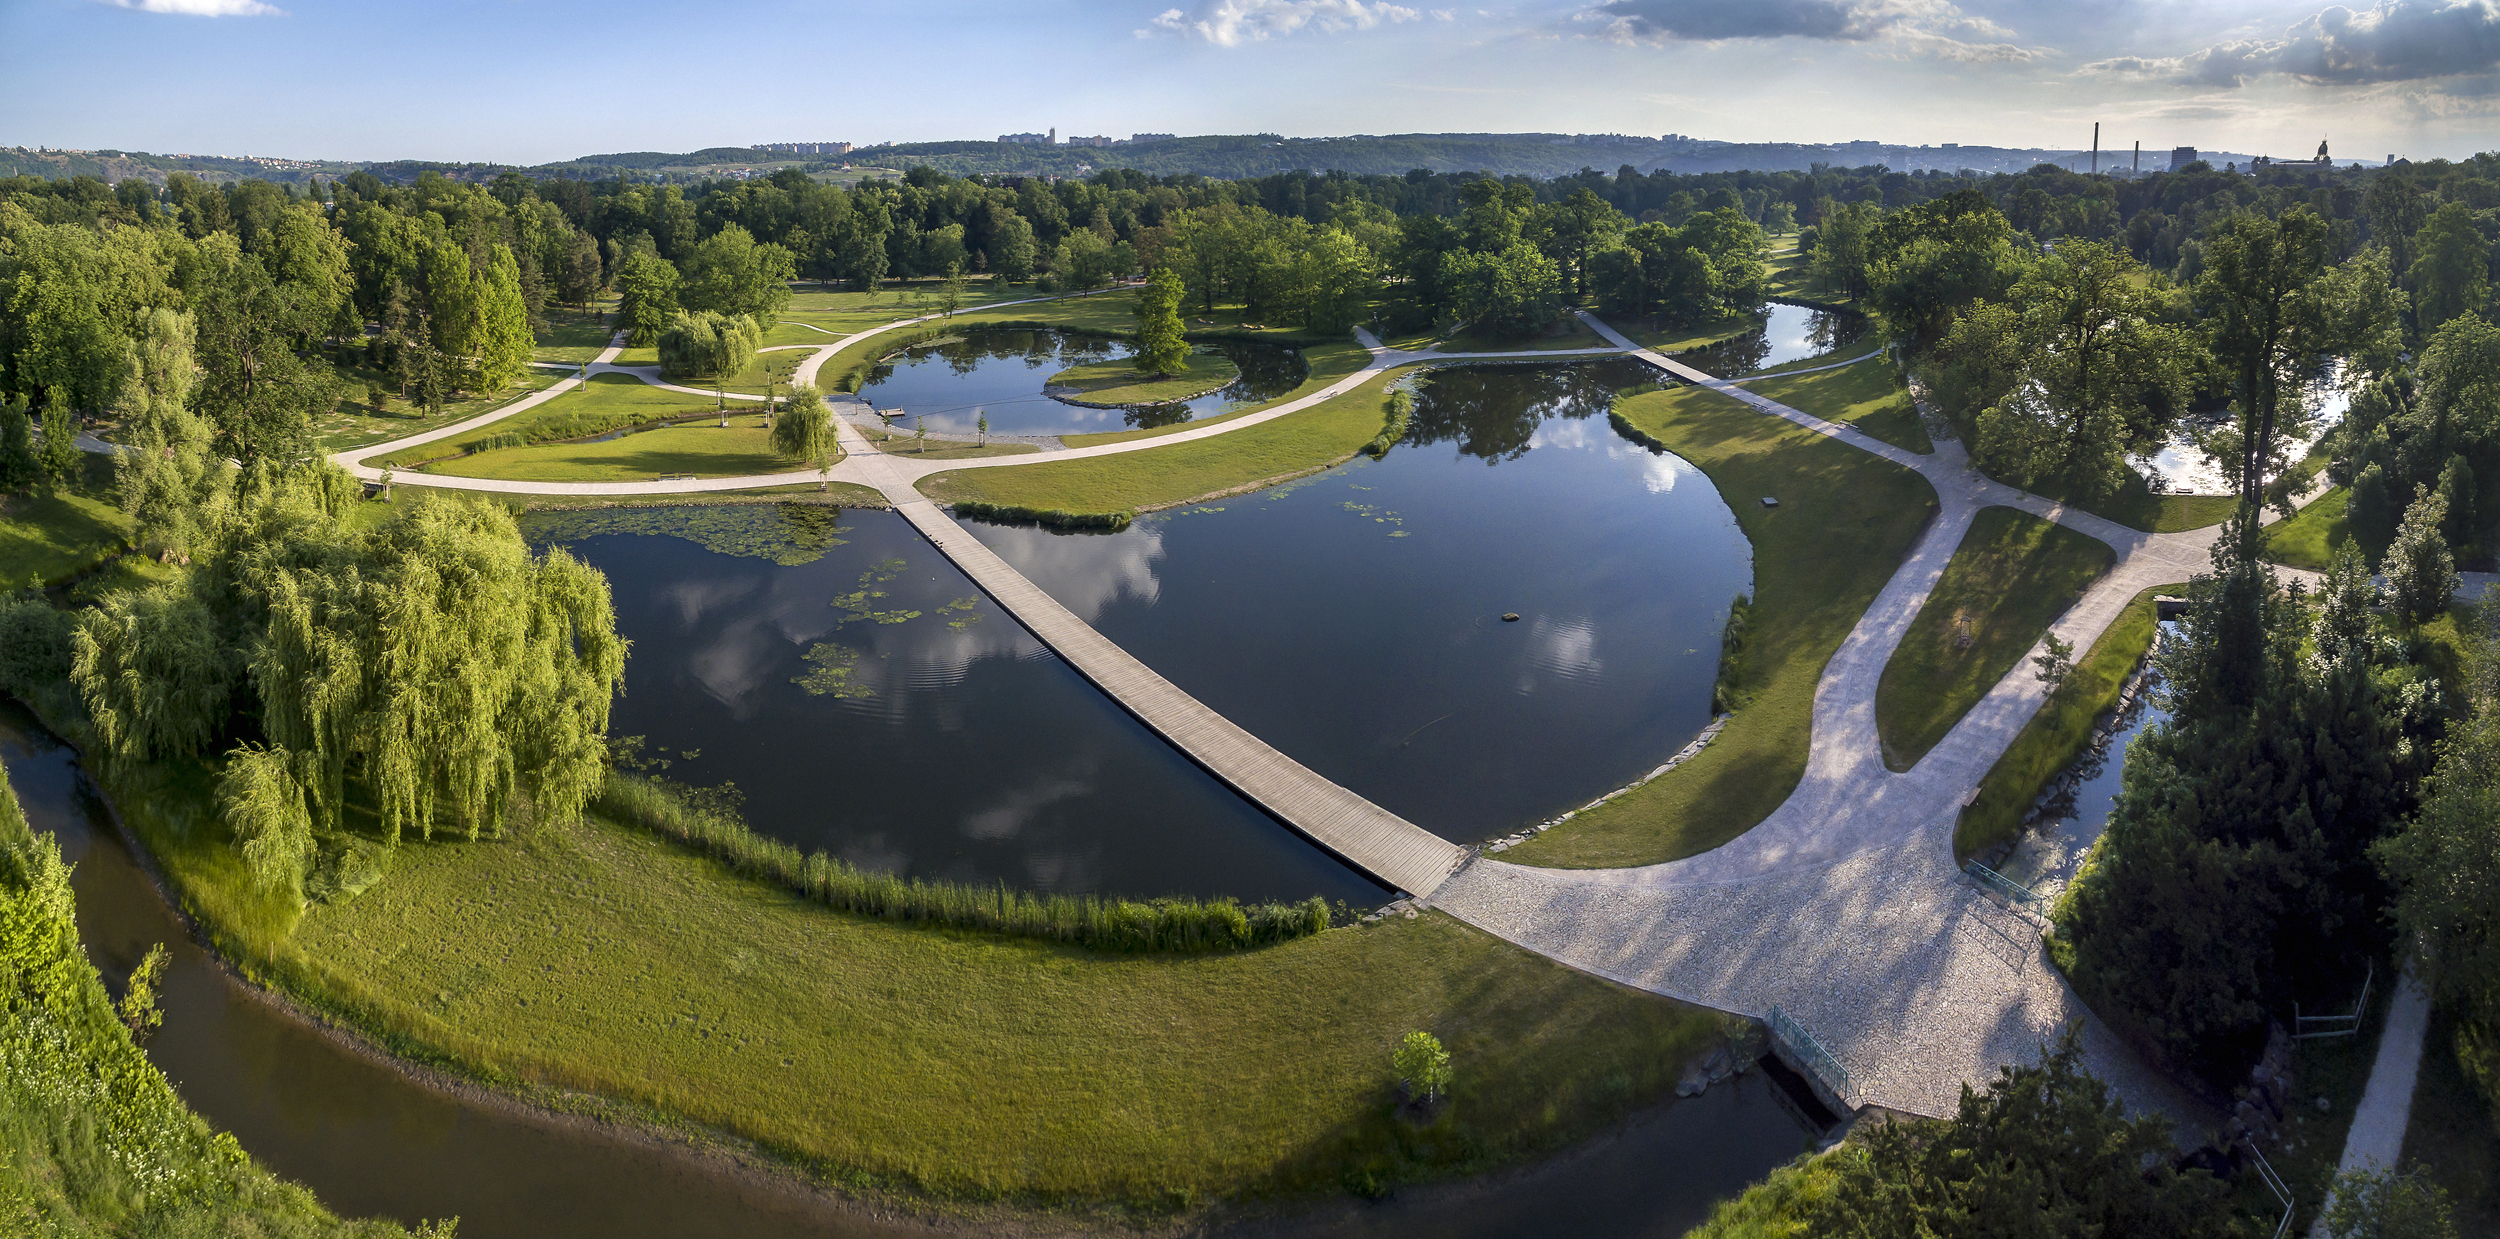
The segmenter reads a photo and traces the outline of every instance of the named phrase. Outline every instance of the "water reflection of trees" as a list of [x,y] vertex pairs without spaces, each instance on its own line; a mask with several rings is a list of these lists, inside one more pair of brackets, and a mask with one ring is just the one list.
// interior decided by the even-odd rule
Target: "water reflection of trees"
[[[1674,354],[1678,361],[1718,377],[1734,377],[1760,370],[1773,350],[1767,331],[1757,330],[1719,343]],[[1869,324],[1863,315],[1816,310],[1809,316],[1807,340],[1810,353],[1823,353],[1853,344],[1865,336]]]
[[1405,442],[1412,444],[1454,443],[1461,454],[1494,463],[1523,456],[1540,424],[1555,417],[1582,418],[1605,413],[1615,391],[1656,380],[1648,366],[1627,359],[1550,365],[1449,367],[1432,371],[1420,385]]
[[[1130,352],[1127,342],[1118,338],[1032,328],[977,328],[906,349],[898,358],[877,364],[869,378],[872,383],[890,379],[898,366],[941,363],[957,376],[967,376],[991,362],[1020,361],[1028,368],[1053,371],[1125,357]],[[1236,366],[1239,376],[1217,394],[1224,403],[1255,403],[1282,397],[1306,381],[1310,367],[1298,350],[1260,342],[1227,340],[1196,344],[1192,354],[1219,356]],[[1127,423],[1139,427],[1163,426],[1191,419],[1191,405],[1179,403],[1126,411]]]

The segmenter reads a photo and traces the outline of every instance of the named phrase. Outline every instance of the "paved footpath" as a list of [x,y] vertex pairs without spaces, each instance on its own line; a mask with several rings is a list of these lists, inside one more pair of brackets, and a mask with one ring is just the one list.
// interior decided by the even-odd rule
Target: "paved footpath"
[[[843,420],[834,419],[847,456],[830,469],[687,482],[535,483],[403,474],[402,483],[484,491],[608,495],[719,492],[829,479],[877,488],[1003,605],[1113,695],[1190,752],[1194,743],[1233,753],[1205,763],[1257,801],[1255,766],[1297,765],[1180,693],[1051,601],[916,492],[929,473],[1118,454],[1214,437],[1293,413],[1417,363],[1628,354],[1666,372],[1918,472],[1934,486],[1941,511],[1827,666],[1815,696],[1808,768],[1795,793],[1762,823],[1718,850],[1666,864],[1619,870],[1553,870],[1480,859],[1444,879],[1453,849],[1405,822],[1364,819],[1366,801],[1330,784],[1351,827],[1333,847],[1464,920],[1569,965],[1648,990],[1757,1017],[1777,1004],[1826,1044],[1851,1072],[1856,1101],[1934,1116],[1952,1113],[1963,1082],[1986,1083],[2000,1066],[2034,1060],[2041,1043],[2081,1019],[2092,1068],[2137,1108],[2159,1108],[2187,1127],[2211,1117],[2128,1052],[2086,1010],[2043,958],[2036,924],[1973,892],[1953,862],[1951,835],[1958,809],[2046,696],[2022,663],[1908,773],[1884,768],[1874,725],[1874,695],[1882,669],[1980,509],[2005,504],[2058,522],[2111,545],[2117,560],[2051,630],[2086,650],[2140,590],[2206,570],[2215,530],[2150,535],[1982,478],[1950,440],[1923,456],[1802,412],[1638,347],[1598,319],[1582,315],[1613,347],[1540,353],[1454,354],[1389,349],[1358,329],[1371,362],[1323,390],[1265,411],[1170,434],[1078,449],[966,460],[918,461],[879,452]],[[567,390],[570,381],[489,416],[338,457],[363,477],[379,476],[362,459],[483,425]],[[844,347],[935,315],[853,334],[816,349],[795,371],[803,383]],[[592,370],[620,372],[612,347]]]

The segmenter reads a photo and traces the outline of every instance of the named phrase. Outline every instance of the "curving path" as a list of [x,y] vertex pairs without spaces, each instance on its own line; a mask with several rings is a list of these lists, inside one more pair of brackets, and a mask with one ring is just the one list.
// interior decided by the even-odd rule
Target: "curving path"
[[[1879,675],[1979,509],[2002,504],[2054,520],[2113,546],[2116,563],[2051,630],[2087,649],[2138,591],[2205,570],[2216,530],[2149,535],[1983,478],[1950,440],[1922,456],[1743,389],[1641,347],[1584,313],[1609,349],[1470,354],[1391,349],[1358,328],[1370,363],[1321,391],[1251,415],[1151,438],[1036,454],[924,462],[881,453],[843,419],[834,419],[846,457],[831,469],[676,482],[541,483],[404,474],[400,483],[477,491],[603,495],[702,493],[833,479],[875,488],[1008,610],[1114,698],[1228,783],[1351,861],[1465,921],[1572,966],[1645,989],[1757,1017],[1778,1004],[1823,1040],[1852,1072],[1856,1100],[1934,1116],[1953,1112],[1961,1086],[2035,1057],[2040,1043],[2080,1018],[2094,1069],[2133,1104],[2192,1122],[2202,1111],[2115,1042],[2043,960],[2035,924],[1972,892],[1953,860],[1951,834],[1957,811],[2046,696],[2020,663],[1910,772],[1884,768],[1873,717]],[[1935,487],[1941,511],[1826,667],[1815,697],[1808,768],[1795,793],[1763,822],[1718,850],[1671,863],[1620,870],[1553,870],[1479,859],[1323,780],[1192,700],[1086,626],[954,524],[914,488],[929,473],[1126,453],[1219,436],[1302,410],[1412,364],[1624,355],[1920,473]],[[364,458],[461,432],[557,396],[569,381],[483,418],[337,457],[362,477],[379,477]],[[837,352],[879,333],[940,317],[930,314],[843,337],[816,349],[794,374],[806,382]],[[657,378],[613,363],[612,347],[592,368]]]

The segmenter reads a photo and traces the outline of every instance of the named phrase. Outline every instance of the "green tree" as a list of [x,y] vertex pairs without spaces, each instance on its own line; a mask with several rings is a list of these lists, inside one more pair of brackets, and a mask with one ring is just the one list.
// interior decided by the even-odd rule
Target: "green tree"
[[82,470],[82,454],[76,443],[80,419],[67,402],[65,393],[55,388],[55,399],[45,407],[43,418],[43,443],[39,458],[43,474],[55,485],[66,485],[76,480]]
[[1426,1101],[1438,1099],[1448,1088],[1452,1079],[1451,1056],[1434,1035],[1424,1030],[1414,1030],[1405,1035],[1392,1057],[1392,1066],[1400,1082],[1413,1096]]
[[2205,1172],[2171,1169],[2176,1152],[2160,1115],[2128,1118],[2123,1104],[2083,1069],[2080,1027],[2070,1027],[2036,1065],[2005,1068],[1984,1093],[1964,1084],[1955,1118],[1884,1123],[1867,1128],[1864,1141],[1838,1151],[1837,1183],[1801,1233],[1855,1239],[1930,1239],[1941,1235],[2058,1239],[2070,1236],[2162,1235],[2179,1239],[2221,1239],[2238,1233],[2228,1187]]
[[0,491],[21,491],[33,485],[41,473],[34,445],[34,425],[24,401],[0,400]]
[[162,1025],[162,1013],[157,1006],[157,999],[170,954],[162,942],[152,945],[130,975],[123,998],[115,1006],[115,1013],[134,1034],[143,1034]]
[[155,543],[167,558],[186,558],[205,546],[231,491],[232,471],[212,453],[213,427],[188,405],[194,377],[192,316],[158,308],[142,317],[137,341],[130,349],[125,379],[114,406],[120,421],[119,441],[127,449],[114,457],[121,509],[136,519],[142,541]]
[[116,757],[140,762],[200,753],[224,726],[230,714],[238,659],[209,606],[195,594],[188,579],[180,579],[145,590],[113,592],[94,608],[81,612],[72,639],[72,678],[103,746]]
[[221,459],[292,467],[310,458],[310,418],[336,407],[338,379],[325,361],[300,356],[288,337],[289,305],[264,265],[241,252],[233,237],[223,233],[207,237],[183,271],[183,283],[194,317],[194,358],[197,370],[189,405],[205,416],[215,431],[211,451]]
[[745,228],[732,223],[694,247],[684,262],[684,282],[678,298],[685,309],[751,317],[768,330],[791,299],[788,282],[796,276],[796,259],[784,247],[770,243],[759,244]]
[[1138,292],[1132,311],[1138,323],[1137,348],[1133,363],[1139,371],[1161,377],[1187,371],[1189,350],[1179,309],[1185,288],[1179,275],[1166,267],[1151,272]]
[[837,435],[821,393],[811,384],[800,384],[793,388],[779,416],[773,418],[769,444],[778,455],[821,470],[827,468],[838,451]]
[[2375,563],[2394,541],[2401,512],[2383,465],[2373,460],[2355,479],[2347,499],[2347,525],[2364,555]]
[[663,372],[672,377],[706,376],[724,380],[743,371],[756,358],[761,336],[753,321],[742,315],[724,315],[708,311],[677,314],[656,344]]
[[1500,338],[1515,338],[1542,332],[1567,314],[1564,283],[1555,262],[1522,241],[1499,253],[1457,251],[1444,255],[1441,282],[1450,294],[1453,309],[1470,328]]
[[317,852],[312,807],[295,768],[299,759],[282,748],[244,745],[229,752],[217,788],[218,802],[256,887],[264,891],[286,891],[299,905],[303,902],[303,885]]
[[2332,1196],[2320,1220],[2329,1239],[2459,1239],[2459,1233],[2446,1192],[2419,1171],[2401,1175],[2383,1167],[2367,1166],[2340,1174],[2334,1182]]
[[1321,335],[1337,335],[1350,329],[1367,312],[1367,304],[1376,287],[1369,253],[1349,234],[1333,227],[1316,230],[1295,255],[1293,277],[1294,297],[1301,307],[1299,318],[1305,328]]
[[527,371],[535,349],[528,310],[522,296],[518,266],[509,248],[498,243],[491,248],[485,266],[478,271],[471,303],[476,320],[470,335],[474,355],[473,372],[475,390],[491,393],[517,382]]
[[[1965,190],[1882,217],[1866,241],[1866,305],[1888,325],[1893,335],[1925,347],[1944,335],[1958,309],[1978,300],[2002,295],[2021,273],[2023,263],[2014,249],[2012,225],[1976,190]],[[2024,297],[2016,295],[2015,305],[2028,305]],[[2057,257],[2067,257],[2063,245]]]
[[2427,963],[2436,1002],[2459,1017],[2453,1051],[2496,1118],[2500,1120],[2500,592],[2485,596],[2467,630],[2465,678],[2467,705],[2452,724],[2421,811],[2403,829],[2378,845],[2374,852],[2398,891],[2392,911],[2402,940],[2412,943]]
[[2406,510],[2382,567],[2391,593],[2391,611],[2410,626],[2418,626],[2442,615],[2461,583],[2446,536],[2447,502],[2441,493],[2417,486],[2415,498]]
[[620,298],[619,325],[626,331],[628,344],[635,347],[653,347],[678,312],[679,275],[675,267],[652,253],[635,253],[626,258],[615,274],[614,284]]
[[2462,202],[2450,201],[2433,212],[2412,243],[2416,256],[2408,270],[2414,286],[2414,302],[2418,327],[2425,337],[2460,315],[2481,313],[2488,296],[2491,247],[2478,228],[2474,210]]
[[[2019,310],[2014,346],[2022,359],[2021,376],[2003,398],[1979,415],[1975,455],[1985,469],[2027,485],[2054,478],[2091,497],[2113,493],[2129,475],[2128,457],[2158,448],[2186,400],[2195,342],[2185,331],[2158,323],[2162,299],[2137,287],[2141,266],[2115,246],[2069,239],[2036,265],[2014,290],[2010,300]],[[1937,244],[1921,239],[1909,249]]]
[[2241,498],[2252,505],[2263,502],[2266,480],[2279,469],[2284,431],[2301,420],[2307,380],[2319,357],[2378,347],[2378,338],[2392,330],[2392,305],[2371,294],[2388,288],[2384,272],[2373,262],[2357,259],[2336,270],[2327,264],[2332,230],[2327,221],[2304,207],[2294,207],[2273,220],[2254,214],[2232,215],[2213,230],[2205,244],[2205,265],[2193,297],[2209,323],[2211,348],[2232,378],[2242,453],[2234,471]]

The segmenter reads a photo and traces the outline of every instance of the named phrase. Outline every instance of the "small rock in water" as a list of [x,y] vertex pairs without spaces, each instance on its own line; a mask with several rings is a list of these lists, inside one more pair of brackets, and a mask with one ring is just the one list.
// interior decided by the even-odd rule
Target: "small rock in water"
[[1518,622],[1521,617],[1518,613],[1512,612],[1506,612],[1501,616],[1502,622]]

